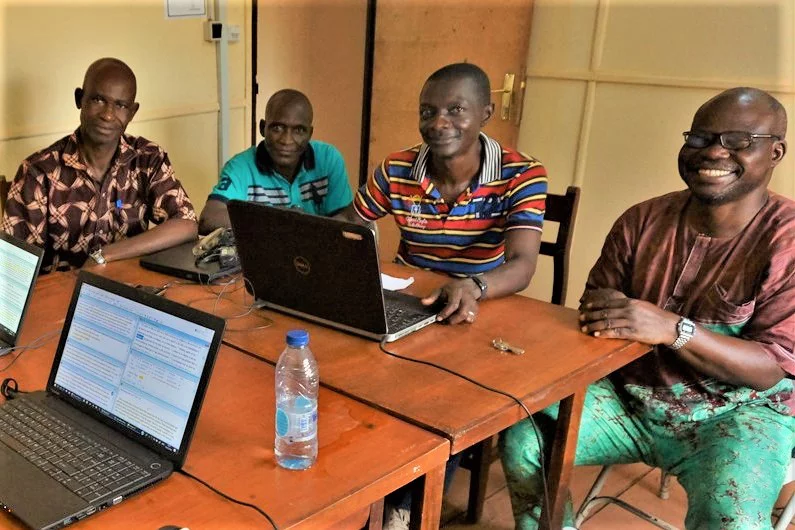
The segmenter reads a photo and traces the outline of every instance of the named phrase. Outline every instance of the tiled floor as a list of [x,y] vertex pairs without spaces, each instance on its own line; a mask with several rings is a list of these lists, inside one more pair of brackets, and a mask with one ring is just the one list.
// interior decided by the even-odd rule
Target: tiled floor
[[[495,462],[491,469],[487,497],[481,522],[476,525],[465,525],[463,515],[467,498],[469,473],[462,469],[457,472],[451,490],[445,499],[443,514],[444,528],[448,530],[508,530],[514,528],[509,499],[500,462]],[[660,479],[660,471],[655,469],[621,496],[625,501],[635,505],[677,527],[682,528],[686,509],[686,498],[684,492],[675,479],[671,479],[669,499],[663,500],[657,496]],[[656,528],[615,505],[609,505],[582,524],[581,530],[635,530]],[[614,466],[603,489],[603,495],[614,495],[633,480],[650,469],[645,464]],[[579,505],[594,481],[600,469],[596,467],[577,467],[575,471],[572,490],[575,506]]]
[[[459,468],[449,492],[444,501],[442,520],[444,530],[509,530],[514,528],[509,498],[500,462],[495,462],[491,467],[486,501],[482,520],[476,526],[463,523],[468,491],[469,472]],[[674,477],[670,480],[669,497],[666,501],[657,496],[660,483],[660,469],[654,469],[620,496],[621,499],[655,516],[676,527],[684,529],[684,521],[687,505],[685,493]],[[580,530],[640,530],[657,528],[613,504],[594,514],[581,525]],[[602,491],[603,495],[616,495],[639,477],[651,469],[643,464],[628,465],[614,466]],[[601,468],[588,466],[575,468],[572,487],[574,506],[578,508],[598,474]],[[795,530],[795,521],[787,528]]]

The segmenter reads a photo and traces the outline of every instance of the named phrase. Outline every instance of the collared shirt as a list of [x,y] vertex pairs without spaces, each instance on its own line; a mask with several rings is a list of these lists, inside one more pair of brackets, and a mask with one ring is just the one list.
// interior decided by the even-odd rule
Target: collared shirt
[[366,221],[372,221],[391,213],[402,233],[396,261],[416,267],[443,272],[457,276],[468,276],[489,271],[503,263],[505,234],[508,230],[527,229],[541,231],[547,190],[546,170],[538,160],[502,146],[481,132],[482,154],[480,171],[454,204],[446,203],[431,179],[429,161],[431,154],[429,147],[423,144],[389,155],[358,191],[354,203],[357,213]]
[[78,148],[79,130],[23,160],[10,189],[1,227],[3,231],[45,249],[41,272],[47,272],[82,267],[90,252],[105,245],[145,232],[150,222],[158,224],[171,218],[196,220],[194,209],[184,189],[176,178],[167,154],[156,144],[142,137],[122,135],[118,149],[101,184],[93,180]]
[[[590,273],[587,288],[615,288],[629,297],[646,301],[690,319],[712,331],[754,342],[788,374],[795,374],[795,201],[773,193],[762,208],[741,232],[732,237],[718,238],[699,233],[686,223],[685,212],[691,196],[689,190],[665,195],[634,206],[618,219],[606,239],[601,256]],[[741,403],[758,402],[793,415],[795,402],[790,378],[764,392],[720,382],[697,371],[667,347],[659,346],[650,353],[621,370],[613,379],[631,395],[648,413],[665,415],[673,410],[692,419],[702,419]]]
[[208,198],[227,202],[234,199],[261,202],[274,206],[299,208],[311,214],[330,216],[347,207],[353,198],[344,162],[341,154],[334,146],[312,139],[300,163],[300,170],[291,183],[275,170],[263,142],[236,155],[225,164],[218,183],[213,189]]

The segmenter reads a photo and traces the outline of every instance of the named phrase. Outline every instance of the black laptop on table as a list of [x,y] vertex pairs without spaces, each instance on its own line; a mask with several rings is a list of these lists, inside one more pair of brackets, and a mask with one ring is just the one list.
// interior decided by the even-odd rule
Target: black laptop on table
[[277,208],[254,202],[230,201],[227,205],[236,241],[247,289],[267,306],[283,312],[376,340],[393,341],[436,321],[436,311],[421,304],[420,298],[382,289],[377,246],[373,232],[367,227],[330,218],[311,215],[295,209]]
[[35,285],[44,252],[42,248],[27,243],[0,231],[0,355],[5,354],[17,344],[18,337]]
[[184,463],[224,330],[225,320],[87,272],[79,274],[45,391],[27,394],[5,402],[0,409],[0,504],[29,527],[39,529],[60,528],[119,502],[163,479]]
[[190,241],[180,245],[162,250],[140,258],[139,263],[144,268],[172,276],[203,284],[207,284],[239,272],[239,267],[222,267],[218,260],[203,260],[194,255],[193,250],[198,241]]

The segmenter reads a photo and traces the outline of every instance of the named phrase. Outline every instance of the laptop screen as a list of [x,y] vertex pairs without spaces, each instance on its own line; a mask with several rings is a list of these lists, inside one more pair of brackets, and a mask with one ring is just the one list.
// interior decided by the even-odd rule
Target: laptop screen
[[[86,406],[109,419],[114,423],[175,455],[181,450],[186,429],[195,419],[197,395],[201,387],[200,401],[206,386],[208,354],[212,351],[212,361],[220,339],[218,330],[159,309],[95,285],[79,282],[64,332],[51,379],[53,390],[66,394],[80,405]],[[216,318],[180,305],[184,312],[200,314],[212,319]],[[174,302],[157,299],[161,303],[179,306]]]
[[9,344],[14,343],[37,275],[41,253],[26,250],[21,243],[15,241],[8,237],[0,238],[0,336]]

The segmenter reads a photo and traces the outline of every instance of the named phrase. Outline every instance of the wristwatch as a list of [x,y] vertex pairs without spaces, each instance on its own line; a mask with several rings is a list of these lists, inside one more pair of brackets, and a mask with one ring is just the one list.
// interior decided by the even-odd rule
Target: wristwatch
[[674,342],[669,347],[674,350],[679,350],[693,337],[696,331],[696,325],[689,319],[682,316],[677,324],[677,330],[678,336]]
[[99,247],[98,249],[90,253],[89,252],[89,257],[93,259],[97,264],[101,265],[105,265],[107,262],[106,258],[103,256],[101,247],[100,249]]
[[480,276],[470,276],[470,278],[476,285],[480,290],[480,295],[478,301],[484,299],[487,293],[488,286],[485,280]]

